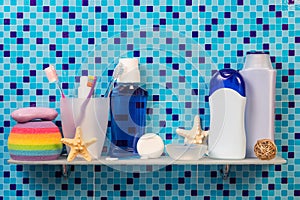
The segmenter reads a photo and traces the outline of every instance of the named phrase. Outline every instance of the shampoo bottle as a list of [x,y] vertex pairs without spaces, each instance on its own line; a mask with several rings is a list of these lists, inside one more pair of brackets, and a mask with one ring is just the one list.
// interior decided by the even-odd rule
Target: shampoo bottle
[[113,89],[111,93],[110,109],[111,119],[111,143],[109,151],[109,155],[116,158],[127,157],[138,155],[137,152],[137,143],[140,137],[144,134],[145,130],[146,120],[146,109],[147,91],[140,87],[140,74],[138,66],[138,60],[134,58],[125,58],[119,60],[119,64],[123,71],[119,77],[118,77],[116,85]]
[[245,124],[247,143],[247,150],[246,157],[256,157],[254,151],[254,146],[259,139],[269,139],[274,140],[274,103],[275,93],[276,71],[272,67],[270,59],[269,53],[265,52],[248,52],[246,58],[243,70],[240,71],[241,75],[242,75],[246,85],[247,100],[246,107],[245,120]]
[[246,150],[246,138],[244,124],[244,117],[246,101],[245,85],[242,76],[236,70],[230,69],[224,69],[215,73],[212,78],[210,84],[210,94],[209,98],[210,112],[210,127],[208,139],[208,153],[211,158],[222,159],[241,159],[245,158]]

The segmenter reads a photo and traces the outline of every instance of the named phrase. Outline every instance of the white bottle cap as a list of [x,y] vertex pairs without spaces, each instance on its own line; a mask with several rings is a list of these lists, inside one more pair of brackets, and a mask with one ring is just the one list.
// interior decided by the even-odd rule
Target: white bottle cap
[[273,69],[272,66],[269,53],[265,52],[247,52],[247,55],[245,60],[244,69]]
[[120,60],[119,58],[119,63],[118,65],[123,68],[122,72],[119,76],[117,80],[117,82],[130,83],[139,83],[140,81],[140,72],[138,66],[138,59],[134,58],[121,58]]

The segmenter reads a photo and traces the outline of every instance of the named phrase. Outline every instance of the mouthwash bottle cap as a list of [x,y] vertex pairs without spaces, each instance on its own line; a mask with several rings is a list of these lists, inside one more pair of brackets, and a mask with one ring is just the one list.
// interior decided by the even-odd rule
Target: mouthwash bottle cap
[[119,61],[118,67],[120,67],[122,68],[122,72],[119,76],[117,80],[117,82],[128,83],[139,83],[140,81],[140,72],[138,66],[138,59],[134,58],[120,58]]
[[270,58],[269,52],[253,51],[249,51],[251,52],[247,52],[246,58],[245,60],[244,69],[273,69],[272,66]]

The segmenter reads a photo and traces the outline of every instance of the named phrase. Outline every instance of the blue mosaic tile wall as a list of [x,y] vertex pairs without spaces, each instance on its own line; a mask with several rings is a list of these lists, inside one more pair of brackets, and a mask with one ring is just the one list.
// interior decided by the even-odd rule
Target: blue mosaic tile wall
[[[0,199],[68,199],[126,199],[222,199],[267,199],[293,199],[300,198],[300,126],[299,121],[300,71],[297,67],[300,63],[300,2],[291,0],[256,0],[252,1],[238,0],[225,1],[199,0],[145,0],[130,0],[125,3],[119,0],[75,0],[52,1],[30,0],[0,0],[0,159]],[[139,59],[143,84],[149,92],[147,118],[147,132],[158,132],[166,143],[183,141],[174,133],[177,127],[189,128],[195,113],[201,116],[203,129],[209,129],[208,84],[214,70],[225,68],[241,69],[245,53],[250,50],[265,50],[270,52],[273,66],[277,71],[276,96],[276,126],[275,141],[280,155],[287,160],[287,164],[271,166],[232,166],[229,180],[223,180],[218,173],[220,166],[194,166],[138,167],[127,167],[120,170],[104,166],[74,166],[68,179],[61,178],[60,166],[9,165],[8,158],[7,140],[11,127],[16,123],[10,119],[10,113],[17,108],[28,106],[44,106],[59,109],[59,101],[60,95],[53,84],[49,84],[42,70],[50,64],[55,64],[65,93],[69,96],[76,95],[75,89],[78,85],[78,77],[86,74],[102,76],[97,85],[96,95],[101,96],[108,84],[114,67],[120,57],[135,57]],[[60,125],[60,117],[55,122]]]

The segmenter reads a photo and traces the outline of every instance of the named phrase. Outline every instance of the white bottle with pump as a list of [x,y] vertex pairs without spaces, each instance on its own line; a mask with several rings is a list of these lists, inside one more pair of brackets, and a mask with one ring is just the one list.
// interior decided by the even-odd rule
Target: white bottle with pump
[[246,58],[243,70],[240,71],[240,73],[243,77],[246,87],[247,99],[245,117],[246,143],[247,141],[246,157],[256,157],[254,151],[254,147],[258,139],[269,139],[274,140],[274,103],[275,93],[276,75],[276,71],[272,67],[270,59],[269,53],[265,52],[248,52]]

